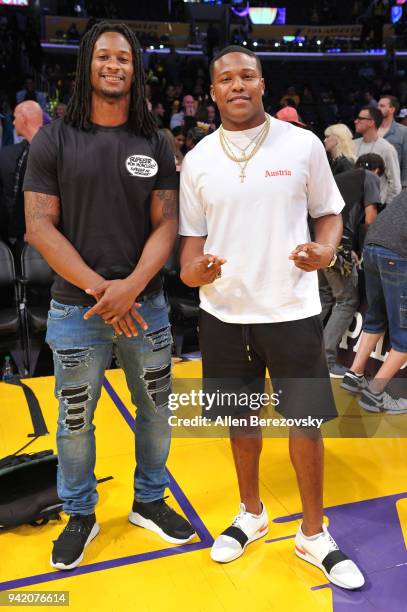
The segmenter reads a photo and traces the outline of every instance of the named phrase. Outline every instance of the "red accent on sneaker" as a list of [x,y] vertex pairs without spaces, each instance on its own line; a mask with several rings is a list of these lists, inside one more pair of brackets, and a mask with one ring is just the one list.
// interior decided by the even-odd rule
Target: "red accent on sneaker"
[[297,546],[295,546],[296,550],[298,550],[300,553],[305,555],[308,552],[302,549]]
[[266,524],[257,530],[259,531],[257,532],[261,533],[265,531],[267,529],[268,525],[269,524]]

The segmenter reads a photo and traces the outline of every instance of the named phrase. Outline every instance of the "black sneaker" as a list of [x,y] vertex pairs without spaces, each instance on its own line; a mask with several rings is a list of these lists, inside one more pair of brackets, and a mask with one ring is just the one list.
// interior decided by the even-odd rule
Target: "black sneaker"
[[194,529],[187,520],[178,514],[166,504],[165,498],[149,502],[138,502],[134,499],[132,510],[128,515],[129,521],[133,524],[150,530],[156,533],[168,542],[179,544],[183,544],[189,542],[196,535]]
[[95,513],[90,515],[74,515],[70,516],[69,521],[57,540],[55,540],[50,562],[53,567],[63,570],[69,570],[75,568],[83,559],[85,547],[94,539],[99,532],[100,528],[96,520]]
[[343,380],[340,386],[342,388],[353,393],[360,393],[365,390],[368,386],[368,382],[364,375],[357,375],[350,370],[344,374]]

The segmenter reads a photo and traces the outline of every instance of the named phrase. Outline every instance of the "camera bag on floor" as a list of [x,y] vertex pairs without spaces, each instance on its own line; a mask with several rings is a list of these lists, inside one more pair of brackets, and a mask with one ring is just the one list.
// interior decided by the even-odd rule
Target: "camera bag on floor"
[[31,454],[11,455],[0,460],[0,531],[16,527],[23,524],[40,525],[47,523],[50,519],[59,519],[59,514],[62,510],[62,503],[57,494],[56,477],[58,458],[51,449]]
[[[13,454],[0,459],[0,532],[25,524],[36,526],[43,525],[53,519],[59,520],[63,505],[57,494],[57,475],[58,457],[51,449],[34,453],[20,453],[26,448],[48,432],[38,400],[32,390],[16,377],[12,380],[7,382],[21,387],[28,405],[34,432],[27,435],[33,439]],[[98,484],[113,479],[112,475],[97,480]]]

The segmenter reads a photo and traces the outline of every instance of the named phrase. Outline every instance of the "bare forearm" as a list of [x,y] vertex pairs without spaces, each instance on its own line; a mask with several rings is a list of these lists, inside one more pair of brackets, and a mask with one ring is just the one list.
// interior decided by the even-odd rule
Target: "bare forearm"
[[141,257],[134,270],[129,276],[128,280],[137,287],[139,293],[143,290],[151,279],[160,271],[167,261],[171,253],[174,246],[177,234],[178,223],[177,218],[173,220],[168,220],[158,225],[153,231],[145,244]]
[[342,238],[343,230],[342,216],[340,215],[327,215],[314,220],[315,234],[315,242],[322,244],[329,244],[336,248],[340,243]]
[[60,205],[58,196],[34,192],[25,192],[25,201],[26,239],[32,246],[40,252],[53,270],[66,280],[82,289],[85,289],[101,282],[104,279],[87,265],[72,245],[57,228],[60,218]]
[[103,281],[103,277],[91,269],[84,261],[78,252],[66,238],[51,224],[46,224],[43,231],[27,232],[27,240],[33,247],[39,251],[52,269],[60,276],[74,285],[84,290],[89,287],[93,287]]

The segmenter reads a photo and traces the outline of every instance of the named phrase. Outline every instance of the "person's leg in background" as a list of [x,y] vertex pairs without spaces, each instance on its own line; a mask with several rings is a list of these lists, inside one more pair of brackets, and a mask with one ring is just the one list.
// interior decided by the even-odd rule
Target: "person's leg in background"
[[357,271],[354,265],[350,274],[345,275],[341,270],[339,261],[338,260],[333,268],[319,271],[329,286],[334,299],[334,304],[330,315],[326,323],[324,330],[324,338],[326,354],[330,376],[339,378],[343,377],[347,370],[344,366],[337,364],[337,354],[339,344],[343,335],[350,325],[359,303],[359,298],[357,284]]
[[318,278],[319,292],[322,310],[321,315],[322,322],[324,323],[330,314],[335,303],[331,288],[329,284],[323,269],[317,270]]
[[139,312],[149,326],[146,331],[140,329],[138,336],[128,338],[124,335],[118,338],[116,350],[119,362],[124,371],[134,406],[136,407],[135,431],[135,445],[136,465],[134,477],[134,500],[129,519],[133,524],[152,530],[167,541],[174,543],[186,543],[196,535],[190,524],[167,505],[164,500],[165,489],[169,486],[169,479],[166,469],[166,464],[170,450],[171,430],[169,422],[170,412],[168,406],[169,395],[171,391],[171,347],[172,339],[165,296],[161,292],[141,300],[142,305]]
[[[364,387],[359,389],[362,394],[359,402],[362,407],[369,411],[378,412],[382,410],[396,414],[407,412],[407,399],[403,398],[396,399],[384,391],[390,381],[407,361],[407,261],[396,253],[382,247],[372,245],[367,248],[367,262],[365,274],[366,278],[366,290],[369,305],[364,324],[364,330],[360,345],[347,380],[343,382],[352,386],[355,382],[350,378],[353,376],[365,381]],[[382,335],[387,324],[389,328],[390,341],[392,347],[384,362],[368,385],[364,375],[368,359],[375,346]]]
[[58,427],[57,431],[58,465],[57,480],[58,494],[64,503],[64,510],[70,517],[69,523],[55,542],[50,565],[59,569],[70,569],[79,564],[83,557],[84,548],[97,534],[99,530],[95,515],[95,506],[98,499],[96,478],[94,473],[96,456],[93,417],[100,394],[105,370],[110,364],[114,331],[111,326],[107,326],[99,316],[86,321],[82,318],[87,308],[60,304],[52,300],[48,318],[47,341],[53,352],[55,372],[55,394],[59,404]]

